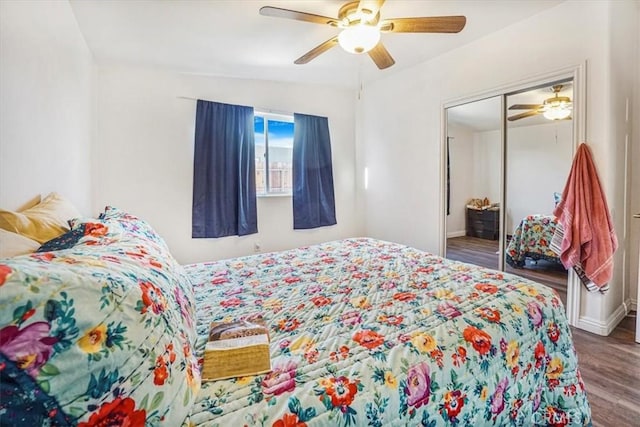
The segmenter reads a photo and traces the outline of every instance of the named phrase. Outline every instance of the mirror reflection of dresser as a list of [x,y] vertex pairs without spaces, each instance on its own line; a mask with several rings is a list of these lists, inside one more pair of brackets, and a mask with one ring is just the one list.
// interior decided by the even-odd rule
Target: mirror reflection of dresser
[[478,209],[470,207],[466,207],[466,235],[468,236],[497,241],[499,237],[499,227],[500,209],[495,207],[486,209]]

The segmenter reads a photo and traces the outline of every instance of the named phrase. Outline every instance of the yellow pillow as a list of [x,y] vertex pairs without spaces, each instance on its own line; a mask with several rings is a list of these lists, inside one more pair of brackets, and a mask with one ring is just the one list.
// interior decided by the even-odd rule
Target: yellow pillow
[[0,229],[0,258],[6,258],[35,252],[40,247],[40,243],[36,241],[12,232]]
[[81,216],[74,206],[60,195],[56,193],[51,193],[35,206],[19,212],[0,210],[0,228],[15,233],[19,234],[36,241],[42,243],[57,237],[69,230],[68,220]]

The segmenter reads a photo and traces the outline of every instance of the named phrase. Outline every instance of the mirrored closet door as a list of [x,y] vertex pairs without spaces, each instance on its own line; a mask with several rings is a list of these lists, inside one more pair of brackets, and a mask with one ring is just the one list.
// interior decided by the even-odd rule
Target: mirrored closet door
[[568,293],[573,300],[569,304],[577,308],[578,298],[568,290],[568,273],[550,247],[557,223],[552,213],[561,195],[572,164],[574,150],[577,145],[575,116],[579,113],[575,101],[575,73],[563,77],[549,78],[538,83],[507,90],[498,95],[455,104],[445,108],[444,142],[446,173],[444,184],[444,253],[447,258],[494,269],[503,270],[550,286],[557,290],[566,305]]
[[567,273],[557,255],[550,247],[557,224],[552,212],[559,201],[572,164],[574,144],[572,112],[573,80],[562,80],[506,95],[507,121],[505,140],[505,197],[504,208],[505,230],[505,271],[522,276],[555,288],[566,303]]
[[448,187],[446,227],[446,258],[467,262],[494,269],[499,269],[500,208],[502,173],[502,96],[488,98],[451,107],[446,109],[446,116],[448,179]]

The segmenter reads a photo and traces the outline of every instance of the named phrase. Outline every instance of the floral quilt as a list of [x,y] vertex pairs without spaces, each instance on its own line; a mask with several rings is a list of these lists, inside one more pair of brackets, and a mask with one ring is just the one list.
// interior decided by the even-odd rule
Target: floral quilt
[[537,214],[528,216],[523,219],[515,230],[506,250],[506,260],[508,264],[515,268],[524,266],[526,258],[530,258],[534,260],[544,260],[559,264],[561,264],[559,257],[550,247],[552,239],[556,229],[557,221],[554,216]]
[[261,314],[270,326],[272,373],[203,383],[185,426],[394,426],[417,425],[427,426],[580,425],[590,424],[590,409],[579,371],[570,331],[561,301],[551,289],[520,277],[447,260],[406,246],[369,239],[350,239],[276,253],[185,266],[195,288],[198,339],[194,352],[201,359],[210,322]]
[[165,243],[146,222],[115,208],[108,207],[100,219],[75,220],[70,232],[45,244],[38,253],[0,260],[0,425],[105,426],[176,426],[181,424],[189,412],[200,384],[199,371],[192,347],[196,340],[193,290],[188,276],[170,253]]

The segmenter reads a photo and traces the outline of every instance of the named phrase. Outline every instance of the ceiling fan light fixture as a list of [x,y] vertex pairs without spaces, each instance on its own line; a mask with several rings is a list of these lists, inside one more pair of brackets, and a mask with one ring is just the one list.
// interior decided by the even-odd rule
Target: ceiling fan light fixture
[[380,40],[380,32],[378,27],[365,24],[359,24],[345,28],[338,36],[338,41],[341,47],[346,51],[350,53],[357,54],[365,53],[374,48]]
[[550,120],[560,120],[565,119],[569,117],[571,113],[571,109],[569,108],[555,108],[547,110],[543,113],[544,117]]
[[545,101],[544,105],[544,109],[543,116],[550,120],[560,120],[565,119],[569,117],[571,113],[571,103],[568,97],[557,97],[550,100]]

